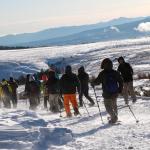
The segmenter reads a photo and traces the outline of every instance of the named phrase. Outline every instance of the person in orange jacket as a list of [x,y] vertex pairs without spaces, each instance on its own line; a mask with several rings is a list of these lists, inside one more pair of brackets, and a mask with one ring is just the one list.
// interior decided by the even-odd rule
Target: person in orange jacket
[[74,111],[74,115],[76,115],[80,114],[78,108],[78,106],[76,98],[76,90],[77,88],[79,94],[80,92],[80,82],[77,76],[73,73],[72,74],[72,70],[71,66],[67,65],[69,66],[66,66],[65,70],[65,74],[61,77],[60,81],[61,91],[64,96],[64,105],[67,116],[67,117],[71,117],[72,115],[70,110],[70,106],[69,103],[71,103],[73,107]]

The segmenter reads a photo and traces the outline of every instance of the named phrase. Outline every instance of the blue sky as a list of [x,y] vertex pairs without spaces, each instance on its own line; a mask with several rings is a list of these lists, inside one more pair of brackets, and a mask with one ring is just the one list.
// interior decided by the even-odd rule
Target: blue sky
[[32,32],[40,30],[51,27],[66,26],[72,25],[89,24],[124,16],[125,17],[148,16],[150,15],[150,0],[0,0],[0,35],[12,34],[28,32]]

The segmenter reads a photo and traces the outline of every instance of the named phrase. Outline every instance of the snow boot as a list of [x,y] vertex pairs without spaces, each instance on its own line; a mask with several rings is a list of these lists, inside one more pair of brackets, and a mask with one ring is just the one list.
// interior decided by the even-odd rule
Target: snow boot
[[108,123],[110,124],[114,124],[118,121],[118,117],[116,116],[115,116],[109,120]]
[[80,114],[79,110],[77,109],[79,108],[74,108],[74,115],[76,116]]
[[71,112],[70,114],[69,112],[67,115],[68,118],[71,118],[72,116]]

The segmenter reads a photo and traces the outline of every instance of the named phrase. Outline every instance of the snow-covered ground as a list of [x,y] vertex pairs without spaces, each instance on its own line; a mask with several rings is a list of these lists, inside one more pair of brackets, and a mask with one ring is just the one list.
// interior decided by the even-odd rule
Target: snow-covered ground
[[[137,102],[133,105],[131,107],[140,123],[137,124],[128,107],[124,107],[124,102],[121,96],[118,98],[119,118],[122,124],[111,126],[107,124],[107,114],[104,107],[103,100],[101,96],[101,88],[98,86],[96,91],[99,96],[99,104],[102,112],[102,116],[104,120],[104,124],[102,124],[98,110],[97,105],[93,107],[88,107],[88,101],[84,99],[85,102],[91,117],[89,117],[84,107],[80,108],[81,116],[69,118],[65,118],[65,114],[63,110],[62,115],[64,117],[59,117],[59,113],[54,115],[50,112],[43,109],[43,100],[37,111],[33,112],[28,109],[29,102],[25,100],[19,100],[19,104],[17,109],[12,109],[8,110],[3,108],[0,109],[0,149],[35,150],[110,150],[123,150],[127,149],[144,150],[150,150],[150,110],[149,112],[150,104],[150,97],[139,96]],[[96,43],[63,47],[52,47],[32,49],[22,50],[0,51],[1,58],[0,63],[0,74],[1,78],[5,76],[14,75],[20,73],[25,73],[37,71],[43,68],[47,68],[47,63],[49,60],[56,61],[65,56],[67,63],[68,63],[73,65],[75,72],[78,66],[84,65],[91,76],[93,75],[97,75],[100,70],[100,64],[103,58],[110,57],[114,62],[114,67],[117,68],[117,61],[114,59],[120,56],[125,56],[125,59],[132,64],[135,74],[142,72],[148,73],[150,70],[150,38],[142,38],[144,39],[127,40],[110,42]],[[149,88],[150,82],[147,78],[147,80],[137,80],[134,82],[134,86],[144,86]],[[93,91],[90,87],[90,95],[95,99]],[[22,86],[18,91],[22,91]]]

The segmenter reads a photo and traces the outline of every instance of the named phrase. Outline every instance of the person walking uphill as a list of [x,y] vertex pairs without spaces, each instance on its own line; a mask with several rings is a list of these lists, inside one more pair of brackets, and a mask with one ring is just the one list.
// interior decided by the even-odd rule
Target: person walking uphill
[[81,85],[81,92],[79,96],[80,105],[82,108],[83,104],[83,98],[82,100],[83,96],[84,95],[90,102],[90,106],[93,106],[95,104],[92,98],[90,97],[88,91],[89,93],[89,88],[88,84],[89,80],[89,76],[85,71],[84,67],[82,65],[78,70],[78,77],[80,81]]
[[120,75],[117,71],[113,70],[113,66],[112,61],[108,58],[107,58],[103,60],[101,64],[101,69],[103,69],[99,74],[97,78],[93,81],[92,81],[91,85],[93,86],[98,85],[101,83],[102,83],[102,86],[103,94],[102,94],[104,98],[104,103],[106,110],[110,116],[109,124],[110,123],[115,123],[118,119],[117,105],[117,101],[118,93],[121,93],[123,85],[123,83],[122,79]]
[[133,70],[129,63],[126,63],[123,57],[119,57],[118,59],[119,65],[118,70],[122,76],[123,78],[123,92],[122,92],[125,102],[125,104],[129,105],[127,104],[129,103],[128,99],[129,93],[131,96],[133,104],[135,101],[136,103],[136,97],[133,86]]
[[64,105],[67,116],[67,117],[71,117],[72,115],[70,111],[70,108],[69,103],[70,101],[72,105],[74,110],[74,115],[76,115],[80,114],[78,108],[76,97],[76,87],[78,91],[79,94],[80,92],[80,83],[78,78],[74,73],[73,75],[71,66],[66,66],[65,70],[65,74],[61,77],[60,82],[61,87],[61,91],[64,96]]

